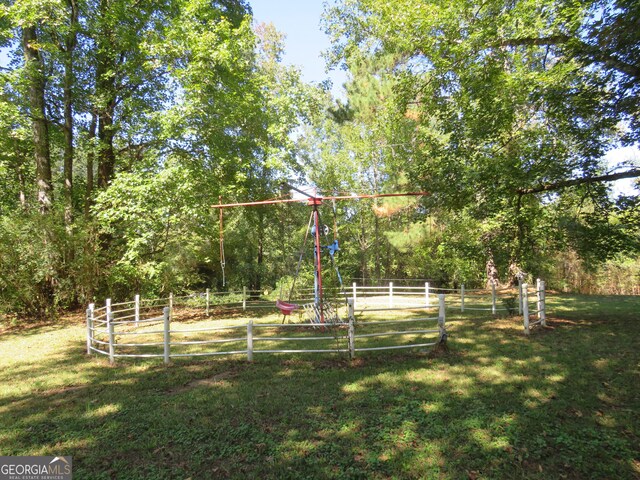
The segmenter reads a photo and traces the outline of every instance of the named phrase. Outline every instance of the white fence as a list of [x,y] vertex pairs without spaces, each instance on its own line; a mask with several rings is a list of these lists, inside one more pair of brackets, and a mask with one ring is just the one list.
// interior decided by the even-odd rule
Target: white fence
[[[545,299],[545,282],[537,278],[535,287],[520,282],[515,291],[510,288],[498,289],[496,285],[492,284],[490,289],[466,289],[464,283],[457,289],[451,289],[434,287],[427,282],[420,286],[397,286],[391,281],[385,286],[362,286],[353,282],[350,293],[354,301],[354,308],[361,312],[371,312],[389,310],[396,310],[400,308],[431,308],[435,296],[441,294],[447,294],[447,309],[455,309],[461,312],[489,312],[494,315],[501,313],[515,314],[516,307],[519,315],[523,315],[523,321],[525,334],[529,335],[531,327],[538,325],[546,326]],[[535,302],[530,302],[535,295]],[[538,317],[532,321],[532,316]]]
[[[87,351],[108,356],[111,362],[120,357],[161,358],[168,364],[170,358],[242,354],[252,361],[254,354],[289,353],[347,353],[354,359],[356,352],[426,347],[435,345],[446,340],[445,318],[447,310],[457,310],[468,315],[476,311],[496,313],[518,309],[522,313],[525,335],[534,325],[546,325],[544,282],[538,281],[535,288],[522,283],[515,296],[512,290],[466,290],[463,284],[459,289],[432,288],[427,282],[424,286],[395,286],[391,282],[383,287],[366,287],[353,284],[340,322],[321,325],[314,323],[273,323],[273,320],[256,318],[247,321],[245,312],[239,321],[225,316],[225,311],[277,312],[274,302],[246,289],[239,292],[206,292],[184,296],[174,296],[158,299],[141,299],[138,294],[131,302],[112,303],[109,298],[101,308],[91,304],[87,310]],[[367,313],[399,311],[412,317],[393,320],[362,320]],[[194,325],[175,318],[175,307],[192,307],[199,325]],[[224,320],[203,321],[202,310],[207,317],[214,312]],[[376,342],[382,337],[390,339],[383,346]],[[507,301],[498,307],[498,298],[511,300],[512,306]]]
[[[428,347],[446,340],[444,295],[440,295],[437,315],[394,320],[358,322],[355,317],[352,300],[349,302],[345,321],[321,325],[309,323],[266,323],[256,319],[234,324],[232,320],[224,320],[225,325],[201,326],[192,326],[173,321],[173,311],[176,298],[158,299],[155,303],[166,301],[167,305],[161,309],[138,307],[143,304],[138,297],[132,302],[112,303],[108,301],[103,307],[96,308],[92,304],[87,311],[87,352],[106,355],[112,363],[118,358],[134,357],[139,358],[162,358],[166,364],[171,358],[245,354],[250,361],[257,354],[288,353],[347,353],[353,359],[357,352],[394,349]],[[370,340],[378,337],[402,337],[397,344],[383,346],[371,346]],[[184,347],[199,347],[197,351],[180,351]],[[380,330],[391,326],[395,326],[395,330]],[[412,324],[410,329],[402,328]],[[314,343],[322,345],[317,348]]]

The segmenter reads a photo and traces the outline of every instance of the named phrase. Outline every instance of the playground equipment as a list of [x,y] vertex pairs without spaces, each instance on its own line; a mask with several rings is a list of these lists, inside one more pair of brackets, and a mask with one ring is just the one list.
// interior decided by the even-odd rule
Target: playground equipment
[[[313,306],[307,306],[305,310],[311,322],[322,324],[330,322],[340,321],[335,308],[326,303],[324,298],[323,283],[322,252],[323,248],[328,252],[343,292],[342,279],[334,256],[339,250],[339,244],[336,234],[336,229],[334,224],[334,241],[330,245],[322,246],[321,241],[322,233],[328,234],[328,227],[320,223],[320,215],[318,207],[326,200],[334,201],[334,218],[335,216],[335,201],[374,198],[412,196],[423,196],[429,194],[425,192],[418,192],[332,196],[324,196],[313,195],[285,183],[282,185],[306,197],[307,205],[313,207],[303,246],[303,254],[309,231],[314,238],[314,301]],[[261,201],[223,204],[220,197],[219,204],[211,207],[220,209],[220,256],[224,279],[223,208],[230,208],[299,202],[302,200],[291,198],[281,198]],[[298,304],[290,303],[290,298],[286,302],[280,299],[275,304],[283,315],[283,319],[294,311],[300,308]],[[301,254],[294,282],[299,272],[300,263],[302,258]]]

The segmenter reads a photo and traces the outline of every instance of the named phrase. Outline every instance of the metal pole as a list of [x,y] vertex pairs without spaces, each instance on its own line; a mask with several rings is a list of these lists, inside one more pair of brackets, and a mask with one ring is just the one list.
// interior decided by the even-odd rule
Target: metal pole
[[461,312],[464,312],[465,291],[465,287],[464,284],[461,284],[461,290],[460,288],[461,298]]
[[210,302],[210,290],[208,287],[206,290],[206,316],[209,316]]
[[324,323],[323,297],[322,278],[321,252],[320,237],[319,213],[317,206],[316,199],[313,198],[315,235],[315,256],[317,285],[316,298],[316,304],[320,313],[320,323]]
[[171,320],[173,317],[173,293],[170,293],[169,296],[169,314]]
[[[349,200],[369,198],[381,198],[407,196],[424,196],[431,194],[428,192],[415,192],[383,194],[354,195],[342,196],[314,197],[289,185],[288,187],[306,196],[312,200]],[[286,203],[300,203],[301,199],[277,199],[273,200],[269,200],[226,204],[214,204],[210,206],[213,208],[223,208],[243,206],[249,206],[266,205]]]

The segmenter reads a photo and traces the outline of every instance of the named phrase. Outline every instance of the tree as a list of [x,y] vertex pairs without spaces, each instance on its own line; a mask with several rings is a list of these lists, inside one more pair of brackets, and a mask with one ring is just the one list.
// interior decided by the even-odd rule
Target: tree
[[[344,1],[327,12],[327,25],[335,40],[331,59],[336,63],[364,57],[376,59],[392,53],[398,60],[393,70],[395,105],[413,125],[412,134],[404,142],[407,153],[405,169],[410,181],[432,192],[425,205],[432,212],[460,212],[473,219],[482,220],[487,262],[500,258],[502,274],[535,268],[535,257],[542,244],[534,234],[548,208],[556,199],[547,192],[563,193],[566,188],[591,185],[616,178],[640,176],[640,169],[631,167],[624,172],[608,174],[599,160],[609,146],[630,136],[616,136],[616,124],[632,115],[632,110],[618,108],[620,96],[634,96],[632,62],[637,61],[625,51],[637,40],[628,27],[620,27],[616,35],[625,38],[625,47],[616,52],[578,54],[577,44],[594,42],[622,11],[633,15],[637,7],[620,1],[617,10],[605,10],[602,24],[595,21],[602,3],[567,4],[562,2],[487,2],[477,5],[456,1],[448,3],[405,1],[391,5],[378,0]],[[612,85],[627,87],[613,90]],[[554,228],[564,228],[559,221]],[[586,189],[589,196],[595,189]]]
[[[9,244],[29,240],[20,252],[3,262],[0,269],[17,311],[39,315],[58,305],[70,305],[80,296],[121,289],[133,270],[140,267],[143,273],[135,282],[149,291],[196,284],[201,276],[185,274],[188,266],[211,273],[212,253],[209,238],[213,224],[208,208],[221,194],[230,200],[235,196],[271,196],[283,178],[299,173],[291,133],[308,113],[306,98],[312,91],[301,84],[297,70],[280,66],[281,38],[271,26],[261,29],[259,39],[251,26],[250,8],[244,1],[226,0],[205,3],[198,0],[142,1],[132,10],[129,2],[114,0],[21,0],[2,10],[0,40],[12,57],[12,64],[1,72],[0,123],[3,150],[0,156],[0,177],[9,184],[0,197],[0,237]],[[265,211],[261,218],[242,222],[241,233],[259,232],[255,243],[263,253],[231,254],[231,258],[247,259],[259,286],[260,272],[266,272],[265,281],[274,282],[273,272],[260,262],[273,261],[268,249],[279,242],[270,223],[275,215]],[[28,293],[25,285],[45,277],[53,291],[31,296],[46,304],[36,308],[19,299]],[[40,208],[52,214],[38,222],[31,216],[29,195],[38,181]],[[180,253],[180,244],[174,233],[193,239],[193,246]],[[172,280],[158,281],[158,272],[184,272]],[[172,195],[185,196],[173,209]],[[54,185],[64,193],[53,200]],[[148,222],[141,209],[149,211]],[[12,209],[21,204],[23,212]]]
[[24,55],[24,65],[26,85],[28,100],[28,108],[32,126],[32,135],[36,168],[36,181],[38,188],[38,200],[41,212],[45,213],[50,209],[53,199],[53,191],[49,139],[49,128],[45,110],[45,92],[46,84],[43,60],[38,45],[38,38],[36,25],[25,25],[22,29],[22,40]]

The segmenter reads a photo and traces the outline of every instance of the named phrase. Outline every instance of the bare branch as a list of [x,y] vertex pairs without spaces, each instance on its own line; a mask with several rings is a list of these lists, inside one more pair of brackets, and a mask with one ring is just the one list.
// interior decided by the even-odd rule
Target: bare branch
[[558,190],[569,187],[586,184],[590,184],[617,180],[627,178],[635,178],[640,177],[640,169],[633,169],[627,171],[618,173],[569,179],[556,182],[543,184],[536,187],[518,189],[517,192],[520,195],[525,195]]

